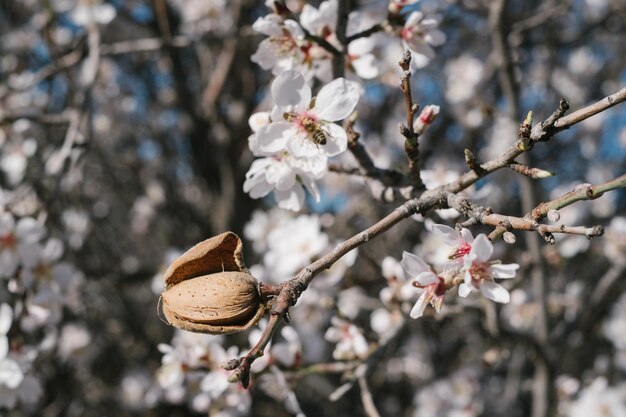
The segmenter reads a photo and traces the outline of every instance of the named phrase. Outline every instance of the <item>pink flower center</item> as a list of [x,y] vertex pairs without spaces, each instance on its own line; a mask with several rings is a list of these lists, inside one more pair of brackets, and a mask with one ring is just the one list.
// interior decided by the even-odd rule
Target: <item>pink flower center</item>
[[462,258],[466,255],[471,251],[471,246],[466,242],[465,242],[459,246],[449,255],[449,259],[458,259]]
[[426,124],[430,124],[433,120],[433,113],[434,113],[432,108],[425,108],[421,113],[419,117],[419,119],[422,123]]
[[472,284],[477,287],[481,280],[491,279],[490,264],[485,262],[474,262],[470,268],[469,271],[472,280]]
[[298,47],[296,42],[291,33],[287,30],[283,29],[281,36],[275,36],[271,37],[271,40],[277,47],[278,52],[282,55],[287,55]]
[[427,300],[438,312],[442,305],[447,288],[444,278],[438,276],[438,282],[424,286],[420,285],[416,282],[412,283],[415,287],[424,289],[425,296]]
[[15,236],[11,233],[8,234],[0,237],[0,246],[3,248],[10,249],[15,247],[16,241]]
[[427,294],[436,296],[440,296],[444,295],[447,289],[446,287],[445,280],[441,277],[438,276],[438,282],[433,283],[428,285],[421,285],[416,281],[412,282],[414,287],[424,289]]
[[319,119],[314,113],[307,111],[299,113],[286,113],[284,117],[287,120],[295,124],[300,132],[307,134],[313,133],[320,129],[320,124]]

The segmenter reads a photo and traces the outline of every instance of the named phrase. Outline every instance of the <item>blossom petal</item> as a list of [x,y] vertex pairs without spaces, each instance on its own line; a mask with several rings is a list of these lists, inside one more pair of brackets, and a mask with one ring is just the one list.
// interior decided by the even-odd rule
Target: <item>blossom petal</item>
[[432,232],[445,243],[451,246],[458,246],[462,241],[461,235],[458,231],[453,228],[446,225],[438,224],[432,225]]
[[297,131],[293,123],[285,122],[275,122],[265,126],[261,127],[256,134],[257,138],[257,147],[261,152],[275,153],[286,150],[289,139],[295,135]]
[[290,138],[287,144],[287,148],[291,154],[297,158],[311,158],[316,156],[323,152],[322,149],[322,145],[319,145],[313,142],[313,140],[309,138],[307,134],[299,132],[294,131],[296,134]]
[[280,16],[274,14],[270,14],[259,18],[252,24],[252,29],[264,35],[269,36],[279,36],[282,34],[280,26]]
[[416,280],[420,285],[425,286],[426,286],[438,283],[439,279],[437,275],[432,272],[428,271],[429,272],[423,272],[419,274],[416,278]]
[[277,202],[278,206],[284,209],[295,211],[301,210],[304,200],[304,189],[300,186],[296,186],[290,190],[284,191],[276,190],[274,194]]
[[435,58],[435,54],[434,50],[430,47],[422,37],[418,36],[414,36],[404,42],[406,47],[412,51],[415,55],[422,56],[430,60]]
[[303,27],[309,31],[315,32],[317,27],[317,23],[319,12],[316,8],[308,4],[305,4],[302,9],[299,17],[301,23]]
[[249,193],[251,198],[255,199],[263,197],[274,189],[274,185],[269,183],[266,178],[266,171],[270,166],[273,161],[269,158],[263,158],[254,161],[246,175],[246,179],[243,186],[244,192]]
[[253,132],[258,131],[261,127],[269,125],[271,121],[270,113],[266,111],[261,111],[254,113],[249,117],[248,122],[249,126]]
[[251,61],[259,65],[263,70],[269,70],[273,68],[276,63],[277,59],[275,53],[275,49],[271,39],[267,38],[261,42],[257,48],[256,52],[251,56]]
[[272,82],[271,89],[271,93],[275,103],[281,107],[295,106],[297,107],[308,108],[311,98],[311,90],[304,77],[300,72],[293,70],[289,70],[282,73]]
[[373,54],[366,54],[352,61],[351,63],[355,73],[360,77],[364,79],[373,79],[379,75],[379,70],[377,66],[377,60]]
[[461,283],[458,288],[458,292],[459,296],[464,298],[468,296],[471,292],[472,291],[470,286],[464,283]]
[[425,309],[428,303],[426,295],[426,293],[423,293],[419,298],[411,310],[409,314],[411,318],[416,319],[422,316]]
[[480,262],[485,262],[489,260],[493,252],[493,245],[489,240],[486,235],[481,233],[475,239],[472,246],[470,254],[476,254],[476,260]]
[[13,360],[9,359],[5,359],[0,362],[0,386],[4,385],[10,389],[15,389],[19,386],[23,379],[23,374],[21,369],[18,364]]
[[17,222],[15,230],[15,235],[23,241],[28,243],[37,242],[42,238],[45,232],[45,228],[38,221],[31,217],[23,217]]
[[302,177],[310,177],[313,179],[320,179],[326,174],[328,169],[327,156],[321,153],[309,158],[290,158],[289,163],[296,172],[296,173]]
[[480,290],[483,295],[487,298],[493,301],[506,304],[510,301],[510,295],[508,291],[503,287],[495,282],[489,281],[483,281],[480,286]]
[[495,264],[490,267],[493,277],[496,278],[505,279],[514,278],[520,265],[516,264]]
[[302,29],[299,24],[295,21],[291,19],[289,19],[284,22],[284,26],[288,31],[290,33],[291,37],[297,40],[303,39],[304,37],[304,33]]
[[321,145],[321,147],[325,153],[329,156],[334,156],[339,154],[343,152],[347,149],[347,134],[343,128],[343,127],[333,123],[327,123],[324,127],[327,138],[327,141],[325,145]]
[[8,304],[4,303],[0,306],[0,335],[6,335],[11,326],[13,315],[13,313],[11,308]]
[[8,354],[9,348],[8,338],[4,335],[0,335],[0,362],[4,360]]
[[419,11],[415,11],[410,14],[405,23],[404,27],[406,28],[410,28],[415,26],[419,24],[420,20],[424,17],[423,13]]
[[261,179],[253,182],[253,181],[246,180],[244,183],[244,192],[249,193],[251,198],[256,199],[264,197],[268,194],[274,190],[274,186],[265,181],[264,178]]
[[465,228],[462,228],[460,233],[463,240],[469,244],[471,245],[473,243],[474,239],[474,238],[470,230]]
[[318,202],[320,201],[320,194],[319,189],[316,182],[311,178],[307,176],[302,176],[301,175],[300,180],[309,193],[310,193],[317,203]]
[[8,212],[3,212],[5,213],[0,214],[0,235],[4,236],[8,234],[13,232],[15,227],[15,221],[12,214]]
[[371,38],[360,38],[351,42],[348,46],[348,54],[352,56],[362,56],[370,53],[374,48],[376,44]]
[[411,279],[415,279],[419,274],[430,271],[429,265],[419,257],[411,253],[404,251],[402,256],[401,265],[402,267],[407,273]]
[[441,31],[437,29],[432,29],[427,32],[424,37],[427,43],[434,46],[439,46],[445,43],[446,39],[446,38],[445,34]]
[[351,114],[355,108],[359,100],[360,90],[358,83],[341,78],[338,78],[323,87],[318,93],[313,111],[320,119],[328,121],[337,121],[345,118]]

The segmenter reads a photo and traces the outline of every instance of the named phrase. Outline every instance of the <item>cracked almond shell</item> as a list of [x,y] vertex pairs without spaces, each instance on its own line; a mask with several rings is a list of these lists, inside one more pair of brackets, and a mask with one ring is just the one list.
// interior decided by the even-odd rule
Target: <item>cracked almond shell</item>
[[167,287],[162,294],[163,312],[168,322],[176,327],[186,330],[196,332],[219,334],[233,333],[245,330],[256,324],[266,311],[266,306],[259,293],[258,282],[247,270],[243,262],[241,241],[238,236],[231,232],[226,232],[196,245],[183,254],[170,265],[163,276]]

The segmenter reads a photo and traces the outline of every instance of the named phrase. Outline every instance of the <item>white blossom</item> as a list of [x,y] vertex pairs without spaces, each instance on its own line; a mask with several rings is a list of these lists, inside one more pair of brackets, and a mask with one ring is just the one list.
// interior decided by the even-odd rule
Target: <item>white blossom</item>
[[337,360],[351,360],[359,358],[363,359],[367,356],[369,347],[367,342],[360,329],[351,323],[335,316],[331,318],[332,326],[326,331],[325,338],[327,341],[337,343],[333,353],[333,358]]
[[583,389],[578,399],[572,403],[567,417],[607,416],[618,417],[622,417],[626,416],[626,384],[622,384],[618,386],[609,386],[607,380],[603,377],[599,377],[593,381],[593,383]]
[[474,240],[472,233],[468,229],[462,228],[460,232],[446,225],[435,224],[432,228],[432,233],[448,245],[454,247],[454,250],[449,254],[449,259],[454,260],[459,262],[463,262],[463,258],[470,253],[471,247]]
[[305,198],[304,188],[310,192],[315,200],[319,202],[319,193],[316,181],[324,176],[327,169],[326,159],[323,155],[301,158],[296,158],[285,152],[281,154],[255,160],[246,174],[246,179],[243,186],[244,192],[249,193],[251,198],[261,198],[272,192],[280,208],[296,211],[302,210]]
[[75,7],[74,7],[70,13],[70,18],[78,25],[85,26],[91,23],[106,25],[114,19],[117,13],[115,7],[108,3],[93,1],[82,1]]
[[344,129],[334,122],[341,120],[350,115],[355,108],[359,99],[359,85],[353,82],[339,78],[322,87],[317,96],[313,101],[311,89],[302,74],[296,71],[286,71],[274,80],[271,87],[272,97],[277,106],[272,112],[272,123],[259,129],[257,135],[259,149],[264,152],[277,153],[285,150],[297,157],[309,157],[321,154],[328,156],[335,156],[347,150],[347,135]]
[[9,305],[5,303],[0,305],[0,387],[4,386],[9,389],[15,389],[20,385],[23,380],[24,376],[17,362],[8,357],[9,351],[9,344],[7,334],[11,326],[13,317],[13,311]]
[[295,218],[286,219],[270,232],[268,236],[268,248],[263,258],[265,266],[278,281],[287,278],[301,268],[305,266],[327,249],[329,244],[328,236],[321,229],[320,220],[318,216],[301,215]]
[[415,255],[405,251],[402,257],[401,265],[409,276],[412,277],[414,286],[422,290],[421,294],[410,313],[410,317],[415,319],[421,317],[427,305],[430,304],[439,312],[443,303],[444,296],[447,289],[444,279],[432,272],[429,267],[422,259]]
[[312,46],[309,42],[304,39],[304,34],[298,23],[292,20],[287,20],[283,21],[279,15],[272,14],[258,18],[253,25],[254,30],[268,36],[268,37],[261,42],[256,52],[252,55],[251,59],[265,70],[271,70],[274,75],[278,75],[284,71],[296,69],[302,71],[307,75],[312,76],[312,72],[307,70],[308,66],[307,63],[312,63],[312,58],[309,52]]
[[12,214],[8,212],[0,213],[0,277],[11,277],[15,272],[20,264],[29,257],[29,253],[34,245],[42,238],[45,232],[45,228],[39,224],[36,220],[30,217],[23,217],[16,222]]
[[493,246],[485,234],[479,234],[473,241],[470,252],[463,259],[465,272],[464,275],[464,283],[460,284],[459,289],[459,296],[466,297],[470,292],[479,290],[486,297],[496,302],[503,303],[508,303],[510,300],[510,294],[505,288],[494,282],[494,278],[507,279],[514,278],[519,265],[517,264],[501,264],[488,262],[493,252]]
[[446,38],[444,33],[438,29],[440,21],[438,17],[428,17],[419,11],[414,11],[408,17],[403,28],[400,33],[400,35],[406,48],[410,50],[415,58],[420,61],[422,66],[435,57],[435,53],[432,47],[441,45],[445,42]]

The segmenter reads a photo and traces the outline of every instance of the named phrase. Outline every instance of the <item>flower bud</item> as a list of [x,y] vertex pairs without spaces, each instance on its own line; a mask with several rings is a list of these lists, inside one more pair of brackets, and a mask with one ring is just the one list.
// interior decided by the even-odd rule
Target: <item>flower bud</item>
[[512,232],[508,231],[506,231],[505,233],[504,231],[503,238],[504,242],[508,244],[514,244],[516,241],[516,237]]
[[555,209],[550,209],[547,213],[547,215],[548,219],[552,222],[558,222],[560,219],[560,213]]
[[440,111],[440,107],[435,105],[427,105],[421,112],[419,116],[414,123],[414,132],[420,133],[424,131],[427,126],[434,122]]
[[164,274],[166,289],[162,294],[163,312],[168,322],[176,327],[190,331],[217,334],[226,334],[242,331],[256,324],[266,310],[266,306],[261,297],[257,280],[247,270],[243,262],[241,239],[230,231],[197,244],[173,262]]

